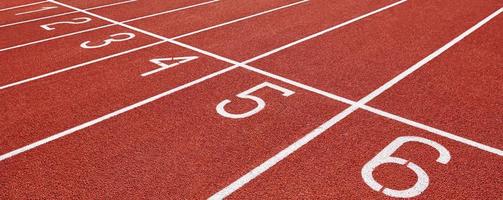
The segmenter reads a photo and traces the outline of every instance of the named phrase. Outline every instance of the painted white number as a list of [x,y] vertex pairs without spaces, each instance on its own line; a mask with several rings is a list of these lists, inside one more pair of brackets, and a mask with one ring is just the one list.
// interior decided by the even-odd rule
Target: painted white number
[[[161,58],[151,59],[150,62],[151,62],[159,66],[161,66],[160,67],[154,70],[141,74],[141,76],[148,76],[155,73],[168,69],[187,62],[194,60],[198,58],[197,56],[190,56],[186,57],[181,57],[165,58]],[[175,61],[170,64],[164,63],[166,61]]]
[[45,6],[47,7],[43,7],[37,10],[28,11],[19,13],[14,14],[16,15],[20,15],[29,14],[37,12],[39,12],[52,9],[59,8],[56,6]]
[[81,24],[89,22],[93,19],[85,17],[81,17],[79,18],[75,18],[71,19],[74,21],[66,21],[56,22],[48,24],[43,25],[39,26],[44,29],[49,31],[54,30],[56,29],[50,26],[53,26],[59,24]]
[[274,84],[268,82],[264,82],[237,95],[236,96],[240,98],[253,100],[257,103],[257,107],[247,112],[238,114],[233,114],[226,111],[224,107],[229,103],[231,102],[231,101],[227,99],[219,103],[216,108],[217,113],[225,117],[235,119],[241,118],[245,118],[253,115],[261,111],[265,106],[265,102],[261,98],[251,95],[250,94],[256,91],[265,87],[268,87],[279,91],[283,93],[282,95],[286,97],[296,93],[292,91]]
[[[104,40],[102,43],[95,45],[88,45],[92,42],[91,41],[87,41],[81,44],[80,46],[83,48],[87,49],[100,48],[108,45],[112,43],[113,42],[117,42],[126,41],[131,39],[135,37],[135,34],[131,33],[116,33],[118,34],[113,34],[109,36],[112,38]],[[121,36],[125,36],[126,37],[121,37]]]
[[[373,158],[362,167],[361,174],[363,179],[368,186],[374,190],[379,192],[382,188],[382,193],[392,197],[401,198],[407,198],[414,197],[422,193],[429,185],[429,178],[426,172],[420,167],[414,163],[398,157],[390,156],[404,144],[408,142],[416,142],[428,145],[434,148],[439,152],[439,156],[436,161],[442,164],[447,164],[451,158],[449,151],[443,146],[436,142],[421,137],[413,136],[403,136],[396,139],[387,146]],[[385,188],[374,179],[372,173],[379,165],[385,164],[386,163],[393,163],[405,166],[414,172],[417,176],[417,182],[410,188],[403,190],[398,190],[387,188]]]

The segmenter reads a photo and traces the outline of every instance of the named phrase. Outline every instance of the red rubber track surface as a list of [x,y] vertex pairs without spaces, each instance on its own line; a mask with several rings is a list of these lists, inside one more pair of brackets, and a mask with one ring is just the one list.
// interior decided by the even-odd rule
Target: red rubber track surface
[[[198,199],[227,197],[231,199],[387,199],[406,194],[419,199],[499,199],[503,194],[503,141],[500,133],[503,128],[503,71],[501,67],[503,60],[503,2],[495,0],[378,0],[338,1],[316,0],[218,0],[134,0],[123,3],[119,0],[52,0],[45,2],[22,0],[0,1],[0,199]],[[383,160],[367,174],[364,170],[383,152],[391,152],[390,157],[401,161]],[[89,18],[89,22],[77,24],[64,23],[78,18]],[[389,195],[384,188],[397,190],[416,189]],[[374,190],[369,177],[382,187]],[[49,23],[54,30],[43,29]],[[56,7],[47,10],[35,11],[45,7]],[[149,75],[144,73],[167,68]],[[395,141],[408,140],[397,146]]]

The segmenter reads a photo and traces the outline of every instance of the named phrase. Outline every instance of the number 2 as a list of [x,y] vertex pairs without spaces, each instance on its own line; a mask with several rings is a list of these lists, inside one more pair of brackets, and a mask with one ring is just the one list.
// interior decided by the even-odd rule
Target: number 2
[[[131,39],[135,37],[135,34],[131,33],[116,33],[118,34],[114,34],[110,35],[111,38],[104,40],[101,44],[95,45],[88,45],[92,42],[91,41],[87,41],[82,43],[80,46],[85,49],[89,49],[100,48],[108,45],[112,43],[113,42],[117,42],[126,41]],[[127,36],[123,38],[116,38],[121,36]]]
[[230,113],[225,110],[225,105],[226,105],[231,102],[231,101],[227,99],[219,103],[216,107],[216,111],[221,115],[228,118],[236,119],[249,117],[259,112],[263,109],[264,109],[266,104],[264,100],[256,96],[250,94],[254,92],[265,87],[268,87],[279,91],[283,93],[282,95],[287,97],[295,93],[295,92],[292,91],[274,84],[268,82],[264,82],[245,91],[240,93],[236,96],[243,99],[249,99],[256,102],[257,106],[253,109],[244,113],[236,114]]
[[[362,167],[361,174],[363,179],[366,184],[375,191],[379,191],[383,188],[382,193],[392,197],[403,198],[407,198],[414,197],[422,193],[429,186],[429,178],[426,172],[420,167],[414,163],[398,157],[390,156],[404,144],[410,142],[419,142],[431,146],[439,152],[439,156],[436,161],[442,164],[447,164],[451,158],[449,151],[443,146],[436,142],[421,137],[411,136],[402,136],[404,137],[399,137],[393,141]],[[405,166],[413,171],[417,176],[417,180],[414,186],[410,188],[402,190],[397,190],[384,187],[373,178],[372,172],[380,165],[384,164],[387,163],[392,163]]]
[[75,18],[71,19],[74,21],[66,21],[56,22],[48,24],[43,25],[39,26],[44,29],[49,31],[54,30],[56,29],[50,26],[53,26],[59,24],[81,24],[86,23],[91,21],[93,19],[86,17],[81,17],[79,18]]

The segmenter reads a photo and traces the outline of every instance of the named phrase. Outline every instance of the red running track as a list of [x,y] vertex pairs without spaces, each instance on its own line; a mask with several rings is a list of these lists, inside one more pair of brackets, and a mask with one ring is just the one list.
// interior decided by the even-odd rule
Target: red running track
[[[44,17],[48,18],[0,28],[0,48],[18,47],[0,51],[0,199],[95,199],[140,198],[173,199],[231,198],[238,199],[377,199],[395,197],[474,199],[498,199],[503,192],[502,151],[503,142],[498,135],[502,128],[501,93],[503,83],[501,33],[503,4],[498,1],[367,1],[276,0],[272,1],[203,1],[199,0],[155,1],[138,0],[89,11],[79,10],[120,2],[110,0],[92,1],[60,0],[1,10],[35,1],[6,1],[0,3],[0,14],[3,24]],[[367,107],[354,103],[394,78],[400,80],[368,103]],[[83,17],[91,19],[89,23],[56,25],[54,30],[43,30],[41,25]],[[403,72],[427,57],[432,57],[411,73],[402,76]],[[20,15],[15,15],[45,6],[53,6],[57,8]],[[126,25],[113,23],[138,18]],[[76,12],[58,17],[48,17],[65,12]],[[246,61],[245,66],[235,61]]]

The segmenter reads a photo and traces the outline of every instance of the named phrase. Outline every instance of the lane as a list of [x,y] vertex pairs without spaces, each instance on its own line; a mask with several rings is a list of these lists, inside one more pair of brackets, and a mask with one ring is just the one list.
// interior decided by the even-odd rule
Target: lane
[[[121,27],[114,26],[68,37],[63,40],[54,40],[39,44],[33,45],[28,48],[19,48],[0,53],[0,86],[3,90],[8,85],[12,83],[59,69],[85,62],[130,49],[153,43],[159,41],[153,38],[131,30]],[[110,38],[120,41],[111,42]],[[86,44],[88,40],[87,46],[81,47],[82,44]],[[94,48],[94,47],[103,46],[100,48]],[[109,42],[104,41],[109,39]]]
[[180,40],[181,41],[236,60],[244,60],[270,50],[320,31],[363,14],[393,3],[398,1],[392,0],[382,0],[376,1],[364,0],[354,1],[346,0],[328,3],[326,1],[314,0],[310,0],[308,3],[266,15],[261,16],[255,20],[232,25],[225,29],[218,29],[187,37]]
[[[227,63],[203,56],[188,50],[168,44],[161,44],[156,46],[145,49],[104,61],[91,64],[62,74],[58,74],[46,79],[40,79],[30,84],[21,85],[13,89],[8,89],[0,92],[1,108],[2,112],[1,121],[0,153],[2,154],[74,126],[85,122],[160,93],[229,66]],[[156,59],[167,66],[184,60],[170,60],[166,58],[189,57],[198,56],[198,58],[161,71],[145,76],[141,75],[163,67],[150,60]]]
[[[503,163],[501,157],[442,138],[421,130],[359,110],[326,133],[307,145],[232,195],[229,199],[284,199],[294,196],[305,199],[390,199],[389,195],[383,193],[383,188],[376,187],[377,191],[373,190],[362,177],[373,177],[376,183],[393,190],[405,190],[413,187],[418,181],[418,177],[429,177],[420,181],[425,189],[417,187],[415,191],[403,192],[399,191],[387,193],[396,197],[402,197],[406,195],[420,199],[436,199],[448,197],[454,199],[475,199],[479,198],[496,199],[501,196],[503,174],[499,168]],[[415,164],[426,173],[419,175],[406,166],[387,162],[376,166],[372,165],[371,160],[393,142],[396,149],[387,148],[393,157],[404,159],[408,166]],[[362,170],[367,164],[372,170]],[[396,141],[400,137],[403,143]],[[449,154],[443,152],[443,147]]]
[[[126,4],[115,6],[110,8],[106,8],[93,11],[93,13],[118,21],[122,21],[143,16],[160,12],[173,9],[192,5],[200,3],[210,1],[208,0],[139,0],[130,4]],[[73,6],[80,8],[84,8],[85,3],[77,0],[64,0],[60,2]]]
[[85,14],[77,13],[42,20],[29,23],[21,24],[14,26],[4,27],[0,29],[0,49],[32,42],[35,41],[53,37],[83,30],[101,26],[109,24],[109,23],[103,20],[92,17]]
[[[237,69],[130,111],[42,146],[33,150],[2,161],[0,179],[5,180],[0,194],[7,198],[39,197],[54,198],[162,198],[168,196],[175,199],[188,198],[205,198],[229,181],[234,179],[321,123],[327,118],[347,106],[313,94],[292,86],[282,84],[242,69]],[[232,101],[223,108],[229,113],[239,113],[248,111],[258,106],[252,100],[240,99],[235,95],[268,81],[277,86],[258,89],[250,94],[264,100],[265,108],[247,118],[237,119],[226,118],[216,112],[217,105],[226,99]],[[290,90],[294,93],[283,97],[282,89]]]
[[[250,64],[272,73],[277,74],[350,99],[359,99],[381,85],[392,77],[406,69],[496,10],[502,5],[500,1],[485,1],[481,3],[466,0],[460,1],[418,1],[412,0],[338,29],[276,53]],[[225,32],[225,37],[215,34],[196,35],[195,38],[218,38],[211,41],[191,43],[190,38],[182,40],[193,45],[216,53],[239,58],[244,50],[237,50],[245,46],[249,48],[257,48],[261,45],[242,45],[247,40],[263,43],[267,41],[254,32],[233,31],[237,35],[231,36]],[[273,27],[281,27],[290,18],[279,18],[284,20],[278,23],[255,20],[257,31],[266,24],[274,23]],[[234,26],[234,30],[247,29],[243,26]],[[274,39],[278,40],[285,35],[277,35]],[[310,5],[317,4],[313,0]],[[248,27],[255,27],[248,24]],[[254,39],[249,39],[258,36]]]
[[501,105],[503,105],[503,81],[501,64],[503,60],[502,44],[503,38],[501,34],[503,23],[503,16],[500,14],[492,21],[485,25],[437,59],[430,63],[422,69],[376,99],[370,103],[370,105],[441,129],[457,133],[461,136],[471,139],[499,148],[503,148],[503,139],[499,134],[503,128],[503,109]]
[[132,26],[136,27],[167,37],[172,37],[198,30],[211,26],[226,22],[247,16],[297,2],[300,0],[277,0],[273,1],[261,0],[250,2],[252,1],[240,0],[224,0],[204,6],[182,11],[175,14],[170,14],[162,15],[127,23]]
[[[121,1],[123,0],[105,0],[91,1],[73,0],[60,0],[60,2],[62,2],[70,4],[76,6],[80,8],[89,8],[103,5],[116,3]],[[135,0],[138,1],[145,1],[143,0]]]

